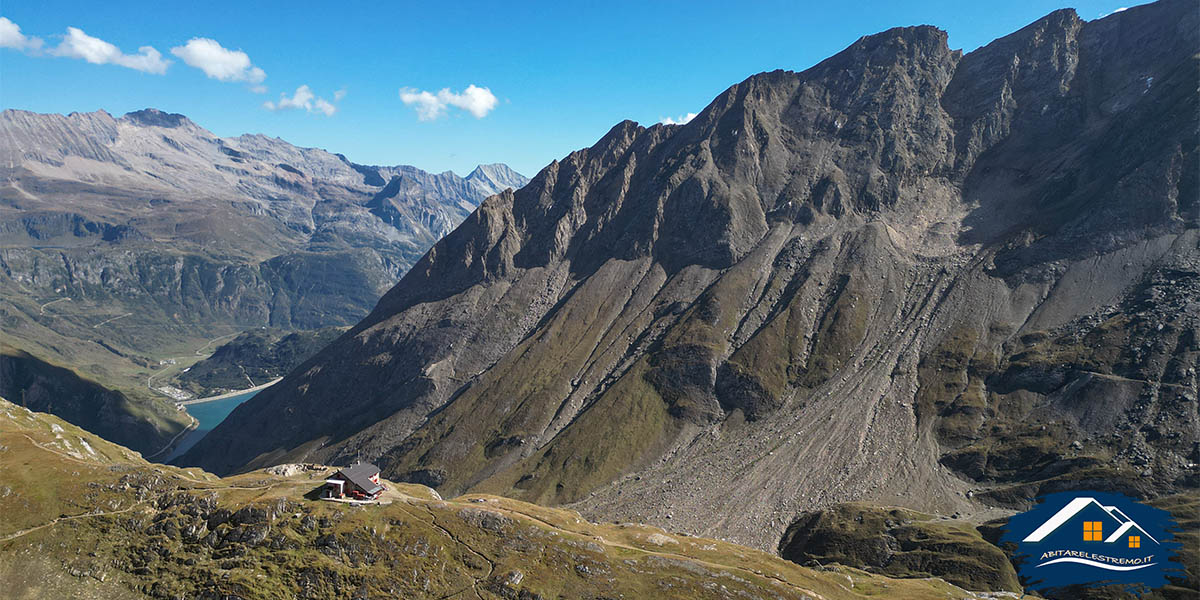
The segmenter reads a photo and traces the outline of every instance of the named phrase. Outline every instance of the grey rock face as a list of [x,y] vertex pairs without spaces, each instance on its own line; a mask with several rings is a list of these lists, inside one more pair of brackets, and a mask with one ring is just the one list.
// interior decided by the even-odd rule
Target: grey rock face
[[279,462],[373,460],[390,476],[439,472],[439,490],[499,492],[539,502],[570,503],[596,518],[655,522],[771,549],[793,515],[839,502],[866,501],[948,514],[1020,506],[1039,491],[1103,485],[1144,495],[1197,486],[1191,463],[1200,425],[1186,398],[1196,398],[1198,312],[1195,282],[1200,276],[1196,73],[1197,15],[1188,3],[1165,1],[1084,23],[1072,10],[1059,11],[967,55],[946,48],[946,33],[925,25],[871,35],[805,72],[767,72],[736,84],[684,126],[618,124],[595,145],[550,164],[522,189],[490,198],[419,260],[366,319],[275,387],[248,402],[181,460],[221,473]]
[[509,188],[519,189],[528,183],[528,179],[502,163],[479,165],[465,179],[486,192],[487,196],[498,194]]

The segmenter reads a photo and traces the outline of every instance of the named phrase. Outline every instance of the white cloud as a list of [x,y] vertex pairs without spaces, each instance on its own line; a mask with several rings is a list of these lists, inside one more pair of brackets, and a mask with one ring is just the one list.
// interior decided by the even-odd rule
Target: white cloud
[[268,101],[263,105],[270,110],[276,110],[293,109],[310,107],[314,96],[310,88],[306,85],[301,85],[296,91],[292,97],[288,98],[286,94],[281,94],[279,103]]
[[420,120],[433,120],[446,115],[448,107],[452,106],[466,111],[478,119],[485,116],[497,106],[498,100],[488,88],[470,85],[460,93],[451,92],[449,88],[444,88],[436,93],[409,88],[401,88],[399,92],[401,101],[406,105],[414,107]]
[[240,50],[232,50],[225,48],[214,40],[206,38],[192,38],[185,45],[172,48],[171,53],[181,59],[188,65],[201,70],[210,78],[228,82],[244,82],[254,85],[251,89],[257,93],[265,93],[266,87],[259,85],[267,76],[262,69],[253,65],[247,54]]
[[138,54],[125,54],[113,44],[88,35],[78,28],[68,26],[68,32],[61,43],[50,52],[56,56],[84,59],[91,64],[113,64],[153,74],[164,74],[172,61],[163,58],[157,50],[149,46],[143,46],[138,49]]
[[660,123],[667,125],[682,125],[687,123],[694,119],[698,114],[689,112],[682,116],[676,118],[666,117],[661,119]]
[[331,116],[335,113],[337,109],[335,105],[321,98],[317,98],[314,102],[314,108],[327,116]]
[[43,44],[43,40],[37,37],[32,37],[22,34],[19,26],[10,20],[4,17],[0,17],[0,48],[9,48],[21,51],[35,51],[41,48]]
[[294,109],[303,109],[310,113],[322,113],[329,117],[337,112],[336,102],[346,95],[344,91],[334,92],[334,102],[330,102],[315,95],[308,85],[301,85],[290,98],[284,93],[280,94],[280,100],[276,102],[268,101],[262,105],[269,110],[276,111]]

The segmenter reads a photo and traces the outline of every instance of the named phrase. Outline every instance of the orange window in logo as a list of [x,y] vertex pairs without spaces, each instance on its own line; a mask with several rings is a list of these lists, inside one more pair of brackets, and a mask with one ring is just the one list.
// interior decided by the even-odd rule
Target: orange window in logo
[[1128,548],[1140,548],[1140,536],[1129,536],[1128,541]]
[[1096,521],[1085,521],[1084,524],[1083,541],[1102,541],[1102,522]]

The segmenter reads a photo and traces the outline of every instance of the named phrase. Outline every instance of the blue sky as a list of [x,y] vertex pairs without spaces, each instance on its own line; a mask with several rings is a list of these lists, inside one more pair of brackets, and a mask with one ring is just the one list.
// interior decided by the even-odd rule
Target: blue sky
[[[901,25],[933,24],[948,31],[951,47],[969,51],[1061,7],[1063,1],[973,2],[932,0],[911,2],[659,2],[611,0],[602,2],[174,2],[5,0],[0,8],[0,53],[0,107],[63,113],[103,109],[117,115],[148,106],[185,114],[220,136],[261,133],[344,154],[358,163],[411,164],[432,171],[453,170],[463,175],[479,163],[504,162],[531,176],[553,159],[590,145],[620,120],[632,119],[645,125],[699,111],[724,89],[755,73],[775,69],[804,70],[863,36]],[[1081,17],[1091,20],[1125,5],[1115,2],[1075,2]]]

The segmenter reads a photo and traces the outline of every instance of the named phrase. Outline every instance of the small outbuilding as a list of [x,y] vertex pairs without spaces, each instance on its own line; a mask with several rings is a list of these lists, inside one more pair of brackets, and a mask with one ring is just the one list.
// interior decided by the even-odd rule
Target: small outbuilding
[[384,486],[379,483],[380,469],[371,463],[358,462],[348,467],[340,469],[331,477],[325,481],[324,498],[344,498],[348,496],[354,499],[363,500],[374,500],[385,490]]

